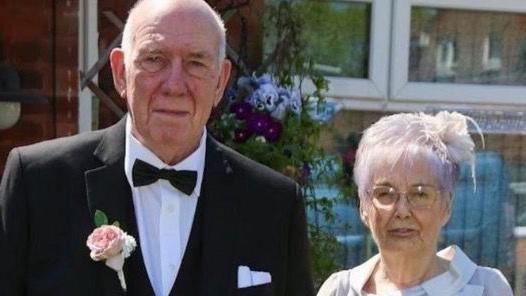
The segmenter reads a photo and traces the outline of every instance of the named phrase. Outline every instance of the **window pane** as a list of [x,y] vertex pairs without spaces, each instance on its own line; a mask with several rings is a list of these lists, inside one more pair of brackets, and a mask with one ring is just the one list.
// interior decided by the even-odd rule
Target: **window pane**
[[411,30],[409,68],[409,80],[420,82],[444,82],[478,84],[518,85],[526,85],[526,25],[526,15],[497,12],[487,12],[413,7],[411,13]]
[[[358,78],[368,78],[369,48],[369,34],[371,10],[371,4],[346,1],[299,1],[296,8],[301,12],[304,36],[306,43],[305,53],[316,63],[315,67],[322,73],[329,76],[340,76]],[[275,44],[273,36],[279,28],[271,28],[266,26],[265,55],[269,55],[273,49]]]

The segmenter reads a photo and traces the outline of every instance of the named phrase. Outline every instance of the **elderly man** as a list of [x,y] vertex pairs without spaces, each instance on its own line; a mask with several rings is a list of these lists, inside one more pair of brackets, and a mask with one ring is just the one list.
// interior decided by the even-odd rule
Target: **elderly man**
[[[242,156],[218,143],[206,133],[205,125],[212,109],[221,99],[231,68],[230,62],[224,58],[225,30],[221,19],[203,0],[139,1],[131,11],[124,30],[122,49],[114,49],[110,58],[116,90],[126,100],[129,112],[121,121],[108,129],[14,149],[9,156],[0,189],[0,295],[181,295],[312,295],[303,202],[296,183]],[[86,240],[95,227],[94,216],[102,211],[111,222],[118,221],[120,228],[135,238],[138,246],[125,261],[123,272],[127,290],[121,287],[118,274],[102,262],[91,260]]]

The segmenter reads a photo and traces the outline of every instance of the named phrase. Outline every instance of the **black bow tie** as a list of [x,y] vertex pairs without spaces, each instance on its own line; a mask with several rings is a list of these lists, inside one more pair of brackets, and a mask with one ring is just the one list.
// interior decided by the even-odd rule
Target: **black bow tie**
[[146,186],[155,182],[159,179],[164,179],[169,181],[173,187],[174,187],[187,195],[191,195],[195,187],[197,178],[197,172],[195,171],[181,170],[179,171],[171,169],[159,169],[139,159],[136,159],[133,166],[132,175],[134,187]]

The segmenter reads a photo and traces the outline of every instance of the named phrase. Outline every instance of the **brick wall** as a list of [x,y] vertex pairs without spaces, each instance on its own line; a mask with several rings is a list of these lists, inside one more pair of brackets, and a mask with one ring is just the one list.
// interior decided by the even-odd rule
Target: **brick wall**
[[14,147],[33,143],[57,137],[77,133],[77,50],[78,5],[77,1],[62,1],[0,0],[0,45],[5,61],[16,68],[21,78],[21,89],[47,98],[47,102],[42,104],[22,104],[22,111],[21,118],[15,126],[6,130],[0,130],[0,171],[3,171],[5,160],[9,151]]

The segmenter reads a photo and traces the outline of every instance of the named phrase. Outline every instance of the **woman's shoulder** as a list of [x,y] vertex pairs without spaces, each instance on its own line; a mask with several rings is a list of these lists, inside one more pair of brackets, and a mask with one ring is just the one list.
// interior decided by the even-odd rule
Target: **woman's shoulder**
[[351,269],[337,272],[332,274],[324,283],[316,296],[350,296],[359,295],[370,276],[375,266],[379,259],[379,255],[375,255],[364,263]]
[[323,284],[318,292],[317,296],[347,296],[350,289],[350,276],[351,270],[343,270],[338,272],[333,273]]
[[473,285],[477,285],[484,286],[485,295],[513,295],[512,289],[507,280],[500,270],[494,268],[482,266],[477,266],[476,270],[469,282],[469,284]]

